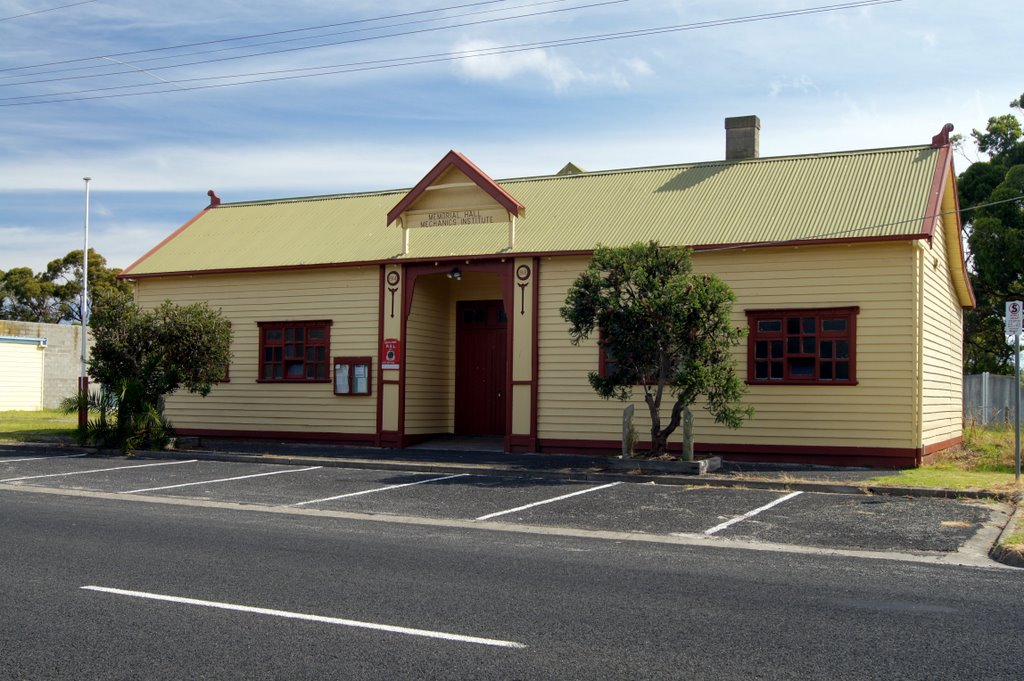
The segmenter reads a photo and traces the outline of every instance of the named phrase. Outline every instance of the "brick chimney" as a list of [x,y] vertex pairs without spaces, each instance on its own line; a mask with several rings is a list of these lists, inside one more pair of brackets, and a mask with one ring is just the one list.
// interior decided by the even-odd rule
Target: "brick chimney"
[[759,142],[760,120],[755,114],[750,116],[730,117],[725,119],[726,139],[726,157],[727,161],[759,158]]

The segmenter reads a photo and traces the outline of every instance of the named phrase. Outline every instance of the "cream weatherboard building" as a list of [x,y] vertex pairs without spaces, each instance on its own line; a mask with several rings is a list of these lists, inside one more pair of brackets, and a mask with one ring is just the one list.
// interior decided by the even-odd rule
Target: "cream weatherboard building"
[[46,338],[0,335],[0,411],[14,410],[25,411],[36,411],[43,409],[44,389],[44,358],[47,342]]
[[[596,341],[573,347],[558,309],[596,244],[614,246],[649,240],[693,247],[695,269],[720,275],[736,293],[733,321],[750,332],[734,354],[756,415],[737,431],[718,426],[702,409],[695,410],[697,450],[734,459],[913,467],[929,454],[960,442],[962,311],[974,303],[964,264],[948,125],[927,145],[759,159],[759,120],[752,116],[727,119],[727,160],[588,173],[570,164],[556,175],[495,181],[462,155],[451,151],[410,190],[222,204],[212,191],[210,205],[124,271],[142,305],[207,301],[232,321],[235,342],[228,377],[205,398],[179,393],[167,400],[167,414],[180,433],[204,436],[260,437],[396,447],[445,435],[502,436],[506,451],[614,453],[620,448],[622,403],[598,398],[586,376],[603,365]],[[637,431],[650,430],[639,403]]]

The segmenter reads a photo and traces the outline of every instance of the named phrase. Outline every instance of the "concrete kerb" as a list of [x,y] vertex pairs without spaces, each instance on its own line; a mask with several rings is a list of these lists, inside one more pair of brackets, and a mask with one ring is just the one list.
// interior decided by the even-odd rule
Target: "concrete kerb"
[[1000,533],[989,552],[989,557],[998,562],[1017,568],[1024,568],[1024,554],[1018,550],[1009,548],[1003,543],[1004,539],[1015,533],[1018,527],[1024,526],[1024,512],[1019,504]]

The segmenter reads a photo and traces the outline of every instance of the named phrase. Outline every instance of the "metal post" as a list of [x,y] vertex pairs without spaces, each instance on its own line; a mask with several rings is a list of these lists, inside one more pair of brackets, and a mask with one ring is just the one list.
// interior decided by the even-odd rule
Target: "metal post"
[[1021,476],[1021,386],[1020,347],[1021,333],[1019,328],[1014,335],[1014,356],[1015,360],[1014,383],[1013,387],[1014,391],[1015,433],[1015,481],[1020,484]]
[[987,426],[990,421],[989,392],[989,372],[982,372],[981,391],[981,418],[982,426]]
[[79,428],[84,431],[87,424],[88,414],[87,402],[88,394],[87,357],[88,292],[88,250],[90,183],[92,177],[84,177],[85,187],[84,230],[83,261],[81,306],[80,310],[81,322],[81,360],[80,383],[79,387],[81,400],[79,407],[78,422]]

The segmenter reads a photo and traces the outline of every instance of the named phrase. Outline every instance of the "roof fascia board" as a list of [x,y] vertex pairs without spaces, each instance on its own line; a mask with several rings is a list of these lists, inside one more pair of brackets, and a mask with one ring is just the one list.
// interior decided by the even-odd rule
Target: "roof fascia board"
[[955,127],[948,122],[932,140],[932,147],[940,150],[937,159],[922,228],[930,244],[939,223],[945,230],[946,242],[946,255],[957,296],[963,307],[975,307],[977,302],[967,270],[962,241],[962,226],[950,134]]
[[175,238],[204,215],[213,208],[207,206],[176,230],[169,235],[155,246],[117,275],[117,279],[125,279],[134,278],[140,275],[132,275],[131,271],[145,261]]
[[942,206],[944,218],[943,223],[945,229],[947,257],[951,275],[954,279],[954,286],[962,306],[973,308],[977,306],[977,298],[972,286],[967,268],[962,238],[963,234],[955,172],[951,160],[949,173],[946,183],[947,187]]
[[517,216],[523,215],[524,206],[506,191],[491,178],[463,155],[451,150],[417,183],[387,215],[387,225],[391,224],[405,211],[450,167],[455,167],[509,212]]
[[47,347],[47,338],[41,337],[11,336],[6,336],[0,335],[0,343],[33,345],[43,347]]
[[940,133],[933,138],[932,147],[939,149],[936,160],[936,164],[930,189],[922,226],[922,233],[927,234],[930,241],[941,216],[941,210],[943,197],[946,187],[946,177],[952,170],[952,146],[949,140],[949,133],[953,128],[951,124],[946,124]]

